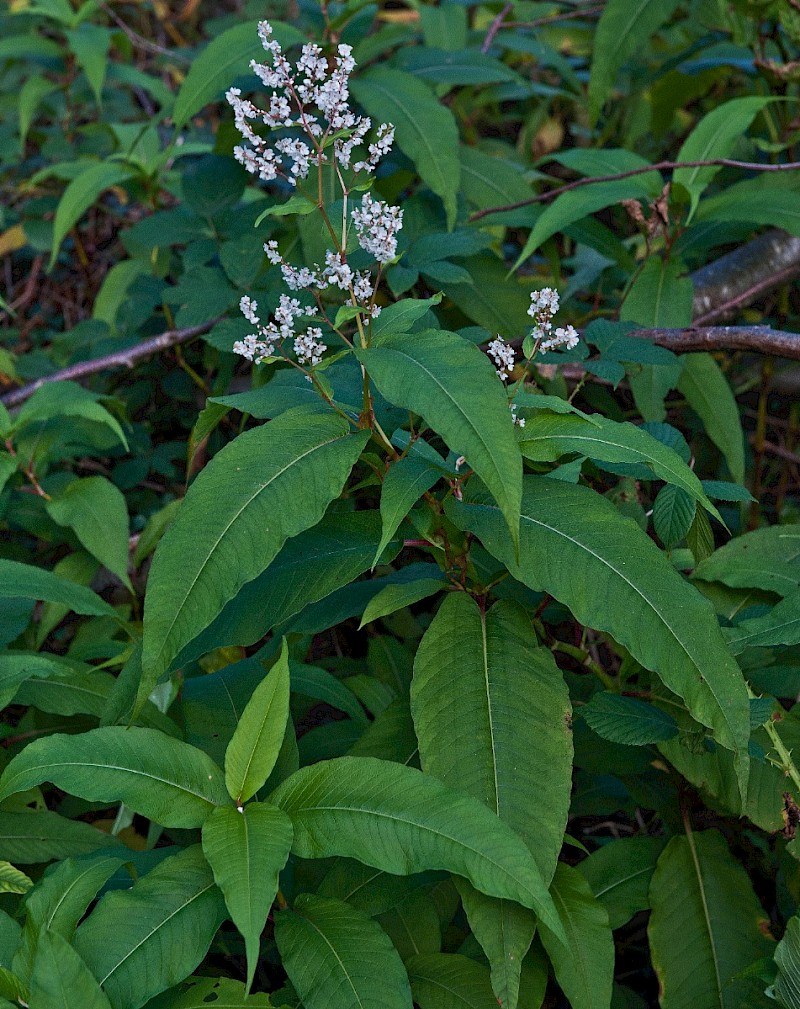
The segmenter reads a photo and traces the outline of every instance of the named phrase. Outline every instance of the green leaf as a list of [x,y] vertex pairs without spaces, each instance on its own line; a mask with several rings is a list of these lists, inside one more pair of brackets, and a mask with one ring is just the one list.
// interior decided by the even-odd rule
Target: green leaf
[[699,479],[673,448],[659,441],[644,429],[627,422],[619,423],[598,415],[586,419],[570,414],[551,413],[548,409],[526,416],[526,425],[519,435],[519,446],[524,457],[536,461],[555,461],[565,454],[575,453],[604,462],[642,464],[652,470],[654,477],[680,488],[718,517],[717,512],[706,495]]
[[382,537],[373,561],[373,567],[377,564],[384,550],[404,519],[419,498],[439,480],[442,474],[422,457],[410,453],[390,466],[382,485],[380,505],[382,524]]
[[[420,79],[436,84],[473,86],[484,84],[501,83],[520,80],[518,75],[499,60],[473,49],[463,48],[457,51],[425,46],[425,48],[417,47],[409,47],[399,52],[399,61],[402,69]],[[421,12],[442,10],[440,7],[425,8]]]
[[204,957],[218,928],[225,916],[225,904],[198,844],[165,859],[129,889],[107,893],[76,932],[74,945],[104,989],[115,1009],[139,1009],[150,997],[183,980]]
[[259,940],[278,889],[278,875],[286,863],[292,840],[292,823],[282,811],[268,804],[252,802],[241,809],[218,807],[204,822],[202,830],[202,846],[217,885],[222,892],[231,918],[245,940],[247,967],[246,993],[250,990],[259,958]]
[[610,0],[605,5],[594,35],[593,52],[588,90],[589,114],[590,122],[594,125],[611,93],[619,70],[628,59],[644,48],[650,39],[671,17],[677,5],[677,0]]
[[739,1009],[749,1002],[748,993],[752,994],[751,982],[734,979],[737,974],[762,956],[770,956],[775,944],[768,938],[769,920],[759,903],[746,872],[730,853],[726,842],[716,830],[709,830],[672,838],[659,859],[650,887],[652,910],[648,931],[653,965],[658,976],[662,1009]]
[[306,1009],[411,1009],[412,1003],[408,978],[397,951],[379,925],[362,912],[337,899],[302,893],[295,901],[293,910],[282,911],[275,916],[275,938],[287,973]]
[[693,288],[692,280],[684,274],[686,269],[680,260],[673,258],[666,260],[653,256],[647,260],[631,286],[620,312],[620,321],[633,322],[641,326],[661,328],[688,326],[691,320]]
[[647,668],[655,671],[666,685],[685,700],[694,718],[711,728],[720,743],[736,752],[739,778],[744,794],[747,778],[749,724],[745,682],[723,639],[712,607],[681,578],[664,555],[632,520],[622,517],[611,502],[587,488],[541,478],[526,477],[522,511],[520,562],[515,561],[513,548],[497,508],[489,502],[472,504],[449,502],[448,513],[459,526],[477,534],[490,552],[507,564],[512,575],[536,591],[546,591],[569,607],[581,623],[609,633]]
[[708,516],[704,511],[696,510],[692,523],[686,535],[687,546],[691,552],[696,564],[704,560],[714,552],[714,536]]
[[422,1009],[497,1009],[498,1003],[491,986],[488,972],[484,966],[465,956],[456,954],[430,953],[411,958],[406,965],[415,1003]]
[[357,355],[381,393],[389,401],[421,415],[445,440],[453,451],[464,455],[468,463],[482,479],[501,507],[514,542],[518,542],[519,513],[522,461],[514,436],[514,427],[503,387],[488,359],[474,346],[454,334],[443,331],[427,331],[385,339],[379,347],[357,351]]
[[129,179],[135,174],[129,166],[116,162],[107,161],[91,164],[68,184],[57,206],[53,228],[53,238],[48,270],[51,270],[56,261],[61,244],[69,231],[95,202],[104,191]]
[[33,1009],[74,1009],[79,1006],[83,1009],[112,1009],[108,998],[89,969],[74,948],[58,933],[43,932],[39,939],[30,985],[30,1004]]
[[[176,131],[181,129],[189,119],[210,102],[216,100],[235,77],[246,73],[252,60],[263,61],[266,56],[258,36],[258,21],[248,21],[228,29],[212,40],[194,61],[177,95],[173,112],[173,121]],[[303,36],[296,28],[276,21],[271,21],[274,39],[285,49],[304,40]]]
[[456,197],[459,189],[460,167],[458,152],[458,128],[452,112],[438,101],[431,90],[411,75],[395,69],[382,68],[370,70],[351,82],[351,92],[375,122],[389,122],[395,125],[397,146],[414,164],[422,180],[443,200],[450,230],[454,226],[457,212]]
[[734,588],[757,588],[783,596],[790,596],[800,585],[800,524],[786,524],[757,529],[731,540],[698,565],[692,576],[705,581],[717,581]]
[[580,709],[580,713],[590,727],[602,738],[625,745],[643,745],[672,738],[678,734],[678,726],[672,716],[653,705],[636,699],[607,691],[602,691],[593,695],[589,702]]
[[117,617],[116,611],[91,590],[41,568],[10,560],[0,558],[0,598],[11,599],[25,599],[49,602],[65,605],[74,612],[94,616],[108,616]]
[[738,406],[729,384],[713,357],[709,353],[688,354],[683,357],[683,368],[677,387],[703,422],[707,434],[723,455],[734,481],[742,485],[745,476],[744,440]]
[[410,331],[415,323],[442,301],[442,294],[438,294],[428,299],[419,299],[407,298],[383,308],[379,317],[372,322],[371,332],[373,344],[377,345],[383,337],[390,336]]
[[40,387],[22,407],[15,420],[14,429],[20,430],[33,423],[65,417],[77,417],[109,428],[127,451],[129,447],[127,440],[118,420],[100,402],[103,397],[86,389],[72,381],[51,381]]
[[470,279],[466,281],[443,280],[442,286],[448,298],[470,319],[490,333],[497,333],[509,339],[515,339],[530,327],[530,319],[527,314],[530,303],[530,284],[521,284],[507,276],[508,272],[503,262],[492,255],[471,256],[464,264]]
[[128,553],[129,521],[125,498],[121,491],[105,477],[94,476],[74,480],[59,494],[47,502],[46,509],[51,518],[60,525],[70,527],[86,550],[121,580],[126,587],[133,591],[128,574]]
[[344,855],[389,872],[404,874],[439,868],[467,877],[481,892],[518,901],[558,928],[553,908],[535,861],[517,835],[477,800],[449,789],[438,780],[406,766],[367,757],[343,757],[299,769],[272,794],[271,800],[291,816],[296,833],[292,851],[304,859]]
[[745,648],[781,645],[794,645],[800,643],[800,591],[794,591],[788,595],[765,616],[742,621],[732,628],[723,628],[723,632],[729,647],[734,655],[741,653]]
[[57,90],[58,86],[52,81],[38,74],[27,77],[19,91],[17,109],[21,153],[24,157],[26,138],[39,106],[49,94]]
[[422,600],[442,590],[447,583],[442,579],[421,579],[405,583],[389,584],[377,593],[369,602],[364,612],[359,629],[372,622]]
[[655,532],[665,547],[670,549],[686,537],[696,514],[697,504],[682,488],[672,485],[667,485],[660,490],[655,499],[653,507],[653,523]]
[[55,734],[33,741],[7,765],[0,780],[0,800],[48,781],[70,793],[93,802],[124,802],[126,806],[166,827],[199,827],[214,807],[229,803],[221,771],[202,751],[151,728],[111,726],[76,735]]
[[[747,130],[758,113],[777,98],[760,96],[748,96],[733,99],[716,106],[700,120],[683,143],[676,160],[681,161],[702,161],[729,158],[737,141]],[[691,205],[688,221],[693,215],[702,193],[720,170],[720,166],[706,166],[675,169],[672,180],[673,185],[683,185],[690,195]]]
[[318,209],[318,205],[307,197],[301,194],[295,194],[283,203],[269,207],[262,212],[254,222],[254,227],[258,227],[265,218],[272,217],[280,217],[294,215],[306,216]]
[[658,856],[665,846],[661,838],[639,837],[627,837],[609,841],[579,864],[577,868],[587,881],[594,896],[606,909],[612,930],[625,925],[636,912],[650,909],[649,886]]
[[16,695],[21,685],[31,677],[55,677],[63,675],[71,670],[71,665],[59,657],[35,653],[0,652],[0,708],[7,706]]
[[96,101],[99,107],[108,64],[108,51],[110,46],[112,31],[108,28],[85,21],[75,29],[65,33],[68,43],[78,63],[84,71],[94,94]]
[[144,617],[143,661],[144,675],[138,699],[141,703],[181,649],[218,615],[224,606],[246,584],[267,568],[287,539],[318,523],[329,503],[338,496],[370,433],[348,434],[347,422],[335,415],[313,415],[294,410],[243,434],[223,448],[201,472],[158,546],[149,575]]
[[795,914],[787,923],[785,932],[774,953],[774,958],[778,971],[773,990],[774,997],[784,1009],[800,1009],[800,920]]
[[352,719],[365,725],[370,724],[364,710],[352,690],[334,675],[323,668],[290,661],[291,687],[292,693],[301,694],[314,699],[323,701],[345,713]]
[[578,870],[560,862],[550,890],[567,938],[567,943],[552,935],[544,922],[540,928],[542,942],[552,963],[556,978],[573,1009],[606,1009],[610,1003],[614,969],[614,943],[606,910],[594,897],[587,882]]
[[209,1009],[210,1003],[217,1009],[269,1009],[273,1004],[265,992],[246,996],[244,983],[225,977],[191,977],[178,986],[147,1002],[146,1009]]
[[[551,880],[561,847],[568,813],[572,760],[568,690],[548,648],[539,648],[527,614],[513,602],[500,601],[484,614],[469,594],[449,594],[420,642],[415,661],[411,693],[411,707],[424,771],[482,802],[524,839],[546,881]],[[545,777],[538,772],[543,765],[549,769]]]
[[49,811],[29,811],[13,812],[3,810],[0,814],[0,856],[16,863],[39,863],[94,852],[101,848],[118,846],[119,841],[84,822],[71,820]]
[[20,894],[25,893],[33,886],[33,882],[25,873],[18,869],[9,862],[4,860],[0,860],[0,893],[11,893]]
[[225,760],[225,781],[230,796],[240,805],[250,799],[266,781],[277,759],[283,740],[289,715],[290,676],[287,644],[284,639],[279,659],[253,693],[244,710],[226,751]]

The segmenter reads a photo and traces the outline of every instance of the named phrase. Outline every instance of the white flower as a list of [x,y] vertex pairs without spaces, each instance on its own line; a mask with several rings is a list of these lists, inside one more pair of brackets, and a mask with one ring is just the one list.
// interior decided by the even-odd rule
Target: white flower
[[510,345],[506,343],[502,337],[498,335],[496,339],[490,342],[487,349],[489,355],[493,360],[496,366],[498,375],[503,381],[507,381],[509,376],[513,371],[515,360],[515,355],[514,350]]
[[294,341],[294,351],[299,363],[303,365],[307,364],[316,365],[321,361],[322,355],[328,346],[322,340],[322,329],[315,327],[310,327],[305,334],[297,337]]
[[568,350],[574,349],[577,345],[579,341],[579,336],[576,330],[570,324],[563,328],[560,327],[556,329],[553,336],[542,341],[540,348],[543,353],[561,346]]
[[540,315],[555,315],[559,308],[559,296],[556,290],[550,287],[546,287],[538,291],[531,293],[531,305],[528,310],[528,314],[535,319]]
[[524,428],[526,424],[525,418],[521,418],[517,416],[517,404],[512,402],[509,405],[512,415],[513,423],[521,428]]
[[397,254],[397,235],[402,227],[403,211],[380,200],[373,200],[370,194],[366,193],[362,199],[361,206],[353,208],[352,215],[360,246],[372,255],[379,263],[389,263]]
[[337,287],[344,291],[348,291],[353,283],[354,275],[352,270],[346,262],[342,258],[339,253],[333,250],[326,251],[326,265],[321,277],[329,284]]

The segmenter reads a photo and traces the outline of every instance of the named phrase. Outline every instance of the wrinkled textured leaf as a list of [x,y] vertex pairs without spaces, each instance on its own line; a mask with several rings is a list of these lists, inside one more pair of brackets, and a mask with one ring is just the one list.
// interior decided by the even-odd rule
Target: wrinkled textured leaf
[[74,948],[60,934],[44,932],[39,939],[30,986],[30,1009],[74,1009],[79,1006],[83,1009],[111,1009],[111,1004],[91,972]]
[[497,1009],[497,1000],[492,990],[487,969],[468,957],[456,954],[425,954],[408,960],[407,968],[414,999],[421,1009]]
[[628,745],[642,745],[672,738],[678,734],[678,727],[674,718],[654,705],[629,697],[607,691],[602,691],[593,695],[589,702],[580,708],[580,715],[598,735],[613,742]]

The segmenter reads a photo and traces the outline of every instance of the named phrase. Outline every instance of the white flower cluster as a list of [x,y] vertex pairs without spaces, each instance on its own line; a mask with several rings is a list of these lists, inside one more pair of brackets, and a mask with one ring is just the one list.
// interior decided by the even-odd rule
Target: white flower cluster
[[279,305],[274,314],[274,320],[262,325],[258,312],[258,302],[244,295],[240,301],[240,310],[247,320],[256,327],[256,331],[233,345],[234,352],[257,364],[275,354],[276,345],[290,339],[294,341],[294,351],[301,364],[318,364],[327,347],[322,340],[322,330],[316,327],[311,327],[303,334],[296,334],[296,320],[302,315],[313,314],[313,310],[303,307],[298,300],[281,294]]
[[487,349],[488,354],[492,359],[496,366],[497,373],[501,380],[505,382],[513,371],[515,360],[515,353],[513,348],[498,334],[497,338],[489,343]]
[[352,218],[361,248],[371,254],[379,263],[384,264],[394,259],[397,253],[397,235],[402,227],[403,211],[382,201],[373,199],[367,192],[362,198],[361,207],[352,209]]
[[539,350],[543,353],[561,346],[570,351],[579,343],[579,336],[576,330],[570,325],[553,329],[552,319],[559,307],[559,297],[556,290],[546,287],[538,291],[531,293],[531,304],[527,312],[534,320],[534,325],[531,334],[538,345]]
[[[250,67],[266,87],[273,89],[267,108],[260,108],[241,96],[240,89],[231,87],[225,96],[234,110],[235,125],[250,146],[236,146],[234,156],[249,171],[267,182],[280,176],[293,185],[307,177],[312,164],[321,164],[328,160],[323,148],[332,135],[340,133],[332,142],[335,158],[343,168],[350,168],[354,149],[363,144],[372,126],[370,118],[354,115],[349,106],[349,78],[355,66],[350,45],[339,44],[331,67],[320,46],[310,42],[304,45],[296,67],[292,67],[283,53],[280,44],[272,38],[272,28],[267,21],[259,23],[259,35],[264,48],[271,58],[271,65],[251,61]],[[390,149],[394,138],[394,127],[390,124],[381,124],[365,158],[352,166],[355,171],[374,171],[380,160]],[[271,146],[253,129],[253,123],[303,133],[310,143],[292,136],[281,137]]]

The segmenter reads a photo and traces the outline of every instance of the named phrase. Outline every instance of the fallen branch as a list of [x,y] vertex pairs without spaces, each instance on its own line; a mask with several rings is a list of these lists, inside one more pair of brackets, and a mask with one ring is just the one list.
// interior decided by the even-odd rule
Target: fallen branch
[[678,353],[734,350],[775,356],[800,361],[800,334],[772,329],[768,326],[693,326],[685,329],[643,329],[632,332],[631,336],[647,340]]
[[141,360],[169,348],[186,342],[209,331],[223,317],[221,316],[192,327],[167,331],[124,350],[109,354],[102,357],[77,363],[31,382],[0,397],[0,402],[7,408],[15,407],[26,401],[34,392],[46,383],[57,381],[75,380],[110,369],[122,367],[132,368]]
[[683,168],[714,167],[730,167],[759,172],[779,172],[800,169],[800,162],[791,162],[779,164],[770,164],[746,162],[723,158],[719,159],[688,161],[664,161],[618,173],[581,178],[514,203],[488,208],[474,212],[469,216],[469,221],[473,222],[493,214],[515,210],[534,204],[551,200],[562,194],[586,186],[606,182],[613,182],[654,171],[671,170]]

